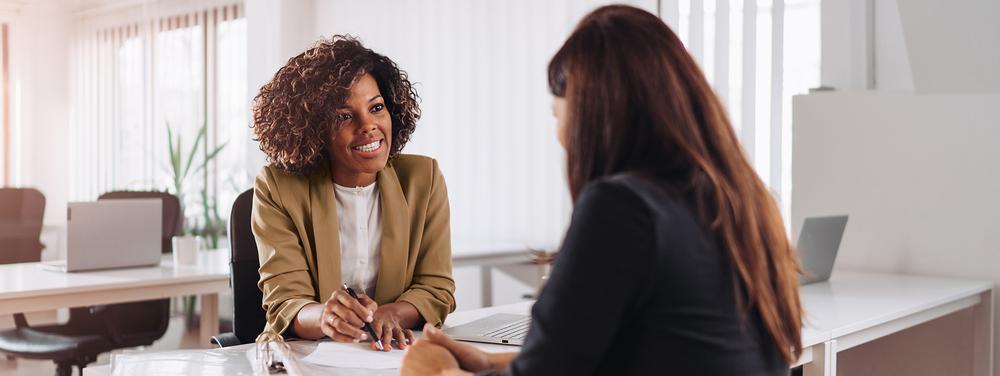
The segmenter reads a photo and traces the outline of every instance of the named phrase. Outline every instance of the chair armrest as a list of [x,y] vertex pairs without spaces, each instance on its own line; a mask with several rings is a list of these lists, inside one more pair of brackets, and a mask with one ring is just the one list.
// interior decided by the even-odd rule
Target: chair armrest
[[242,344],[239,338],[235,336],[234,332],[226,332],[211,337],[210,343],[218,346],[222,348],[233,346],[240,345]]
[[29,327],[25,316],[24,313],[14,313],[15,328],[19,329]]

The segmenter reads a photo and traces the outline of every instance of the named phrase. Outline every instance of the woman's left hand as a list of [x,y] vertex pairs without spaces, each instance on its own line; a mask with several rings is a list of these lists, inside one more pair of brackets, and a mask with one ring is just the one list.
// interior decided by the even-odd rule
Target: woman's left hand
[[400,376],[415,376],[434,375],[443,376],[472,375],[461,370],[455,357],[445,348],[425,340],[421,340],[416,342],[411,346],[407,350],[402,361],[400,372]]
[[[373,316],[372,327],[383,345],[383,351],[390,352],[393,342],[396,348],[401,350],[414,343],[414,338],[412,330],[408,329],[405,324],[406,319],[395,305],[409,303],[393,303],[378,307]],[[373,340],[370,344],[373,350],[377,348]]]

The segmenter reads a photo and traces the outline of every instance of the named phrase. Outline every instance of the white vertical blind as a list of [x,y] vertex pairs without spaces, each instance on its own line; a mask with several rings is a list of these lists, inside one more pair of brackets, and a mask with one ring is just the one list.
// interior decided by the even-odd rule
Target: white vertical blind
[[705,5],[702,0],[690,0],[690,11],[689,15],[690,25],[688,48],[690,52],[704,68],[705,60],[705,9]]
[[0,22],[0,186],[7,186],[12,185],[12,161],[11,144],[13,123],[13,119],[11,115],[12,105],[10,78],[9,55],[9,25],[5,22]]
[[688,45],[689,51],[702,66],[721,100],[726,104],[733,126],[739,134],[745,151],[760,175],[778,200],[786,219],[790,215],[791,96],[803,93],[819,84],[819,46],[820,42],[819,25],[820,0],[659,0],[660,15]]
[[[199,129],[207,123],[207,132],[200,148],[211,150],[225,142],[249,137],[246,96],[246,27],[241,4],[212,1],[195,8],[173,8],[154,5],[143,5],[106,14],[80,14],[77,36],[71,53],[72,109],[70,133],[72,162],[70,200],[91,200],[103,193],[114,190],[165,190],[170,179],[167,139],[167,123],[182,138],[184,155],[191,149]],[[200,192],[204,178],[210,196],[218,197],[219,202],[231,202],[236,193],[247,187],[243,149],[229,146],[208,168],[189,178],[185,207],[188,218],[201,213]],[[177,2],[163,2],[173,7]],[[221,207],[220,214],[229,212]]]

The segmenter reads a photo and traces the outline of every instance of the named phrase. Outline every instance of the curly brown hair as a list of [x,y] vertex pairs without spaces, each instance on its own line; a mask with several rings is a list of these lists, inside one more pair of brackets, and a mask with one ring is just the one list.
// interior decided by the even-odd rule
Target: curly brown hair
[[328,39],[321,39],[310,49],[290,59],[275,75],[273,79],[262,87],[253,102],[253,129],[255,136],[270,165],[294,174],[307,175],[323,160],[327,158],[327,144],[337,118],[336,109],[343,105],[354,82],[365,74],[371,74],[376,81],[392,120],[392,131],[389,158],[393,159],[399,154],[409,139],[420,116],[418,102],[419,98],[407,76],[392,60],[367,48],[355,37],[348,35],[335,35]]

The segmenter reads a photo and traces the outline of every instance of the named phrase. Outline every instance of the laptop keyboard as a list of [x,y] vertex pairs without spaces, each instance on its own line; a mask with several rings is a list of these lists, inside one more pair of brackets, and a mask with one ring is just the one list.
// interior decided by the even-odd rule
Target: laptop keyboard
[[486,332],[481,336],[502,339],[523,340],[525,337],[530,327],[531,321],[530,315],[527,317],[500,327],[491,331]]

